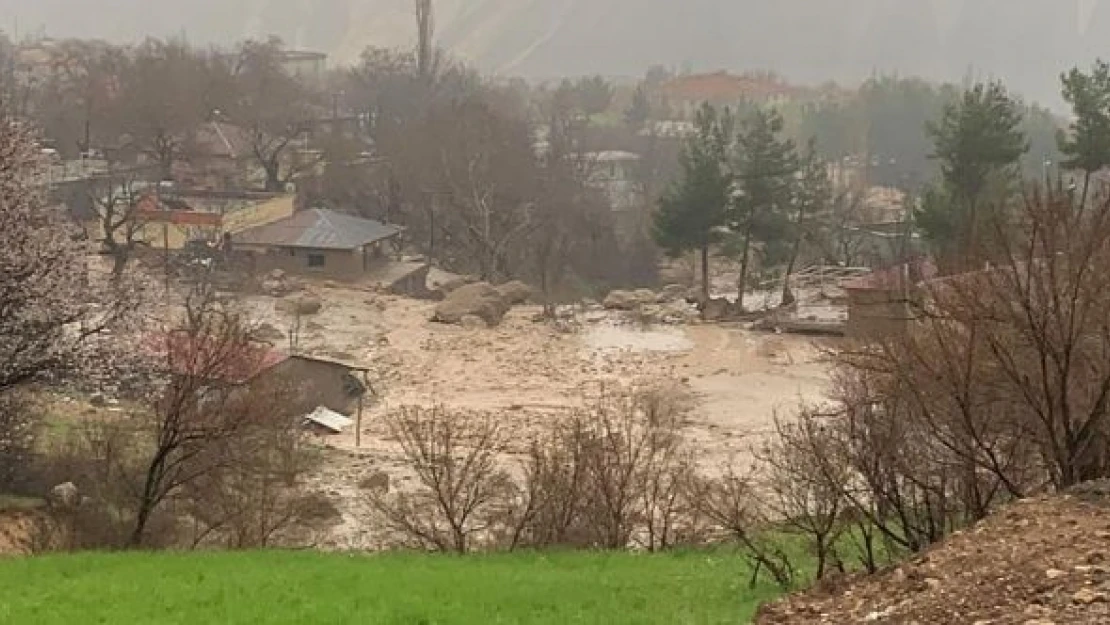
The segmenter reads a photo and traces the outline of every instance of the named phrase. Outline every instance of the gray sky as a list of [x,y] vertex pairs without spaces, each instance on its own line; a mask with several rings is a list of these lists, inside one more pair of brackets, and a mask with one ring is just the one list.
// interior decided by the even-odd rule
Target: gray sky
[[[773,69],[799,81],[858,81],[876,71],[923,75],[931,79],[958,80],[966,76],[1003,78],[1014,89],[1040,101],[1058,104],[1057,76],[1064,68],[1110,56],[1110,0],[710,0],[437,0],[440,42],[488,71],[542,77],[572,74],[640,75],[651,63],[696,69]],[[61,36],[97,37],[130,42],[148,33],[159,36],[186,34],[195,44],[226,43],[243,36],[276,33],[294,45],[321,49],[341,58],[354,58],[364,45],[406,45],[412,38],[409,0],[0,0],[5,30]]]

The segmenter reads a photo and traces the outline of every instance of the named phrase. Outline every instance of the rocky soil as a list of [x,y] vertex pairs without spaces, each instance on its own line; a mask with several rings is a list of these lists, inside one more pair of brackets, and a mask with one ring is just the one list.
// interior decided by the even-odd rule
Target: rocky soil
[[1065,495],[1017,502],[976,526],[959,533],[912,561],[872,577],[841,579],[765,607],[755,622],[765,625],[855,624],[860,623],[919,625],[946,624],[991,625],[1073,625],[1110,623],[1110,483],[1081,486]]
[[[432,322],[437,303],[406,298],[368,289],[313,284],[307,294],[322,303],[318,313],[300,319],[297,348],[311,354],[370,366],[376,399],[366,408],[359,447],[352,432],[323,439],[325,464],[312,482],[338,505],[344,521],[321,540],[321,546],[342,549],[374,548],[374,537],[365,533],[366,494],[359,484],[375,472],[389,473],[392,484],[402,487],[407,477],[396,448],[387,435],[380,417],[404,406],[445,405],[448,409],[487,412],[506,420],[524,448],[533,433],[578,405],[601,384],[670,379],[686,386],[699,402],[686,430],[711,469],[735,461],[744,463],[755,437],[770,428],[774,414],[791,411],[802,401],[820,401],[828,378],[825,364],[811,338],[751,332],[735,325],[703,324],[693,320],[674,323],[669,312],[658,313],[659,323],[651,322],[656,306],[662,311],[679,310],[685,303],[658,304],[636,311],[612,311],[595,304],[561,309],[558,321],[541,321],[541,306],[521,305],[511,308],[496,327],[452,325]],[[295,319],[277,297],[259,296],[250,299],[253,314],[268,325],[275,346],[287,350]]]

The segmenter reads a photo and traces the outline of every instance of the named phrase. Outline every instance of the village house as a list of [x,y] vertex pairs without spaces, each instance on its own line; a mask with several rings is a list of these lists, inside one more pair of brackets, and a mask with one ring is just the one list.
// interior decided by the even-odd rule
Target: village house
[[156,250],[178,251],[196,243],[203,243],[213,247],[221,245],[225,237],[287,218],[294,214],[295,196],[291,194],[278,194],[255,192],[233,192],[202,190],[176,190],[148,191],[137,201],[136,218],[140,226],[139,238],[146,245]]
[[146,343],[152,354],[166,359],[169,374],[180,376],[201,376],[207,381],[225,386],[234,392],[255,390],[265,392],[269,389],[291,389],[295,391],[285,416],[304,417],[322,408],[344,416],[356,415],[368,390],[365,367],[301,354],[283,352],[263,343],[249,343],[223,356],[206,357],[203,350],[226,350],[227,346],[220,346],[179,334],[170,334],[147,337]]
[[802,95],[803,90],[793,86],[771,75],[759,74],[735,75],[725,71],[712,73],[677,76],[659,86],[659,94],[680,118],[690,119],[705,102],[718,108],[733,107],[743,102],[776,105],[781,105]]
[[310,84],[320,84],[327,70],[327,54],[322,52],[303,50],[285,50],[280,53],[279,61],[287,73],[297,79]]
[[590,169],[587,181],[590,186],[602,192],[608,200],[611,207],[615,212],[636,210],[644,206],[644,196],[642,187],[638,181],[637,170],[640,166],[641,158],[638,154],[624,151],[603,151],[588,154],[587,159]]
[[292,274],[313,275],[342,280],[356,280],[366,277],[387,263],[395,241],[404,229],[399,227],[326,209],[317,208],[295,213],[290,217],[233,235],[231,242],[234,251],[249,254],[255,272],[266,272],[278,269]]

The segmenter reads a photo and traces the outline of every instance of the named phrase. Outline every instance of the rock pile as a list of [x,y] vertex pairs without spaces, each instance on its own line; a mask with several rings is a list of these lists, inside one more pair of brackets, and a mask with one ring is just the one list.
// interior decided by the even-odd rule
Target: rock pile
[[262,279],[260,286],[263,293],[272,297],[284,297],[300,290],[301,286],[297,281],[291,278],[282,269],[275,269]]
[[500,285],[496,287],[498,291],[510,306],[520,305],[526,303],[532,298],[533,290],[530,286],[518,280],[514,280]]
[[872,576],[839,579],[762,608],[755,622],[762,624],[789,625],[868,623],[884,624],[937,623],[1059,625],[1110,623],[1110,488],[1074,490],[1066,495],[1017,502],[978,525],[953,535],[929,551],[893,569]]
[[605,308],[611,310],[630,311],[634,311],[642,306],[657,303],[659,298],[653,291],[646,289],[640,289],[635,291],[615,290],[609,293],[602,303]]
[[[489,327],[497,326],[511,306],[498,289],[485,282],[479,282],[457,288],[449,293],[444,300],[436,306],[432,320],[436,322],[462,325],[465,317],[478,317]],[[467,320],[468,325],[472,325],[472,320]]]
[[678,324],[691,323],[698,320],[697,310],[689,302],[687,297],[688,289],[680,285],[668,285],[659,294],[645,288],[633,291],[621,290],[614,290],[602,301],[602,307],[607,310],[632,313],[635,320],[647,324],[659,323],[668,324]]

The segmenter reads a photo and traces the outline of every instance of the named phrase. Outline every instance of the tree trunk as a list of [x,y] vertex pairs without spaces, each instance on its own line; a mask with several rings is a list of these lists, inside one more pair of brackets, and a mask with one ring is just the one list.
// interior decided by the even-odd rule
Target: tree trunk
[[129,255],[128,251],[121,247],[117,247],[112,250],[113,262],[111,275],[113,281],[118,281],[122,276],[129,260]]
[[265,188],[266,192],[279,192],[284,191],[284,185],[280,178],[280,165],[275,161],[265,163],[263,167],[266,175]]
[[794,240],[790,257],[784,278],[781,301],[782,306],[794,304],[795,298],[790,287],[790,278],[794,271],[800,251],[804,231],[803,228],[805,216],[805,212],[804,208],[800,208],[796,225],[797,233]]
[[741,269],[738,283],[737,310],[742,313],[744,310],[744,299],[748,278],[752,229],[750,223],[746,229],[744,235],[744,242],[742,250]]
[[128,548],[137,549],[143,546],[145,535],[145,530],[155,506],[154,489],[154,476],[151,472],[147,477],[143,492],[140,499],[138,509],[136,515],[136,522],[127,544]]
[[1081,200],[1078,209],[1081,214],[1084,211],[1087,201],[1090,183],[1091,172],[1085,172],[1083,187],[1082,191]]
[[800,236],[795,240],[789,262],[785,273],[781,301],[782,306],[789,305],[795,302],[795,298],[790,287],[790,280],[795,268],[797,259],[800,252],[801,237]]
[[709,263],[709,258],[710,250],[708,242],[702,245],[701,254],[702,288],[702,297],[704,302],[708,302],[710,298],[710,286]]

